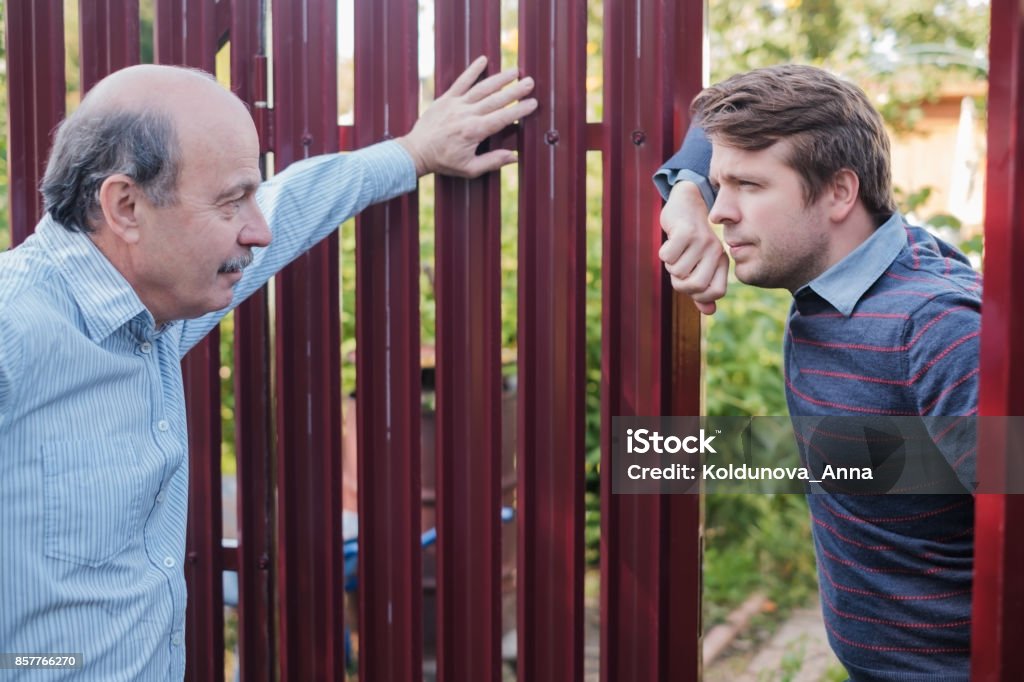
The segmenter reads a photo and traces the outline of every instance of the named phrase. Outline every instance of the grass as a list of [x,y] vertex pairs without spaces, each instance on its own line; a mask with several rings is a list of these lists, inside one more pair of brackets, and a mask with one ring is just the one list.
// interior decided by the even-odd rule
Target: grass
[[706,515],[704,569],[704,616],[705,630],[720,622],[754,590],[760,590],[771,601],[774,619],[782,618],[794,608],[807,604],[817,592],[817,582],[806,500],[802,495],[714,495],[707,498]]

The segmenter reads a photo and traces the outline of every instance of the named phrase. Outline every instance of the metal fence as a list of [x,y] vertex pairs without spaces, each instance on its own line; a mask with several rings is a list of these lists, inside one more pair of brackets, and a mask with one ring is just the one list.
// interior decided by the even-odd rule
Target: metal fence
[[[700,87],[703,21],[701,0],[605,0],[603,121],[585,120],[586,3],[581,0],[520,0],[519,66],[536,80],[539,112],[490,143],[519,150],[517,603],[519,679],[531,682],[583,680],[585,153],[600,151],[603,171],[602,444],[607,458],[611,415],[699,414],[699,322],[689,303],[671,295],[658,260],[660,204],[649,177],[685,132],[687,103]],[[243,680],[342,679],[341,417],[338,240],[332,236],[276,277],[272,312],[265,290],[236,311],[235,364],[239,547],[221,547],[219,351],[216,333],[186,357],[192,477],[186,572],[189,584],[188,678],[221,680],[224,667],[222,570],[239,571],[239,643]],[[437,665],[442,681],[501,679],[501,395],[498,179],[493,175],[474,181],[438,178],[436,188],[437,350]],[[357,224],[358,411],[360,515],[360,679],[376,682],[421,678],[419,239],[415,194],[364,211]],[[277,170],[305,156],[362,146],[406,132],[417,115],[417,0],[355,0],[355,125],[337,125],[337,7],[332,0],[180,0],[156,0],[155,61],[213,69],[217,47],[231,40],[231,88],[252,107],[264,152],[271,151]],[[607,481],[601,489],[601,679],[632,682],[699,679],[699,499],[695,496],[614,496]],[[1021,214],[1021,7],[1009,0],[993,0],[986,279],[982,369],[982,414],[1024,414],[1024,359],[1009,349],[1024,346]],[[25,239],[40,215],[38,185],[53,128],[65,114],[64,0],[7,0],[12,233],[14,244]],[[1024,503],[1011,496],[978,496],[973,670],[978,680],[1012,680],[1024,667],[1024,582],[1019,571],[1024,549],[1010,534],[1024,516]],[[81,82],[84,91],[111,70],[139,61],[139,0],[79,0]],[[499,62],[499,0],[435,0],[437,90],[441,92],[478,53]],[[1012,467],[1018,445],[995,437],[982,450],[983,466]]]

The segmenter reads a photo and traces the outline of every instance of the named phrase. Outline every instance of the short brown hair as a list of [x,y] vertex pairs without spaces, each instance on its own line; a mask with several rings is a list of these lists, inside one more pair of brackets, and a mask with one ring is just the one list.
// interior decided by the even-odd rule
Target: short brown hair
[[778,65],[739,74],[702,91],[693,101],[692,112],[711,140],[723,145],[749,151],[766,149],[782,139],[789,140],[791,149],[787,163],[802,176],[806,203],[815,201],[838,171],[848,168],[857,174],[860,184],[859,197],[879,226],[896,210],[892,189],[889,140],[880,115],[861,89],[821,69],[803,65]]

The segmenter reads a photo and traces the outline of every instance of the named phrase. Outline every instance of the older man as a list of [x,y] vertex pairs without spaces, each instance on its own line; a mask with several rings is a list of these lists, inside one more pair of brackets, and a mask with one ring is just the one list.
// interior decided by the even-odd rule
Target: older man
[[474,176],[516,160],[510,151],[474,152],[483,138],[533,111],[532,82],[505,71],[473,85],[487,64],[480,58],[433,104],[407,136],[346,155],[325,155],[300,162],[261,184],[257,133],[243,104],[203,72],[164,66],[137,66],[115,73],[98,84],[59,129],[42,187],[47,214],[26,242],[0,258],[0,652],[81,652],[84,669],[70,671],[76,678],[99,680],[182,679],[184,672],[185,584],[182,571],[187,513],[187,439],[180,359],[229,311],[284,266],[367,205],[413,190],[417,176],[434,171]]

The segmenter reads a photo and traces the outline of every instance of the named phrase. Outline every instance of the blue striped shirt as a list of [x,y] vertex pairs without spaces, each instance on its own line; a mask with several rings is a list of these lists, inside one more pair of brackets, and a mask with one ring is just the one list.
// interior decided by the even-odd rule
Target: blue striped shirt
[[[179,680],[183,678],[186,593],[183,570],[189,481],[185,408],[180,359],[236,305],[264,284],[271,276],[368,205],[413,190],[417,180],[412,160],[397,142],[387,142],[350,154],[317,157],[296,163],[261,186],[256,197],[274,235],[269,247],[254,250],[254,260],[236,286],[233,306],[193,320],[173,322],[159,329],[133,289],[84,234],[69,232],[46,216],[21,246],[0,255],[0,653],[80,652],[85,669],[49,672],[46,679],[135,680]],[[0,679],[16,679],[20,673],[0,670]]]

